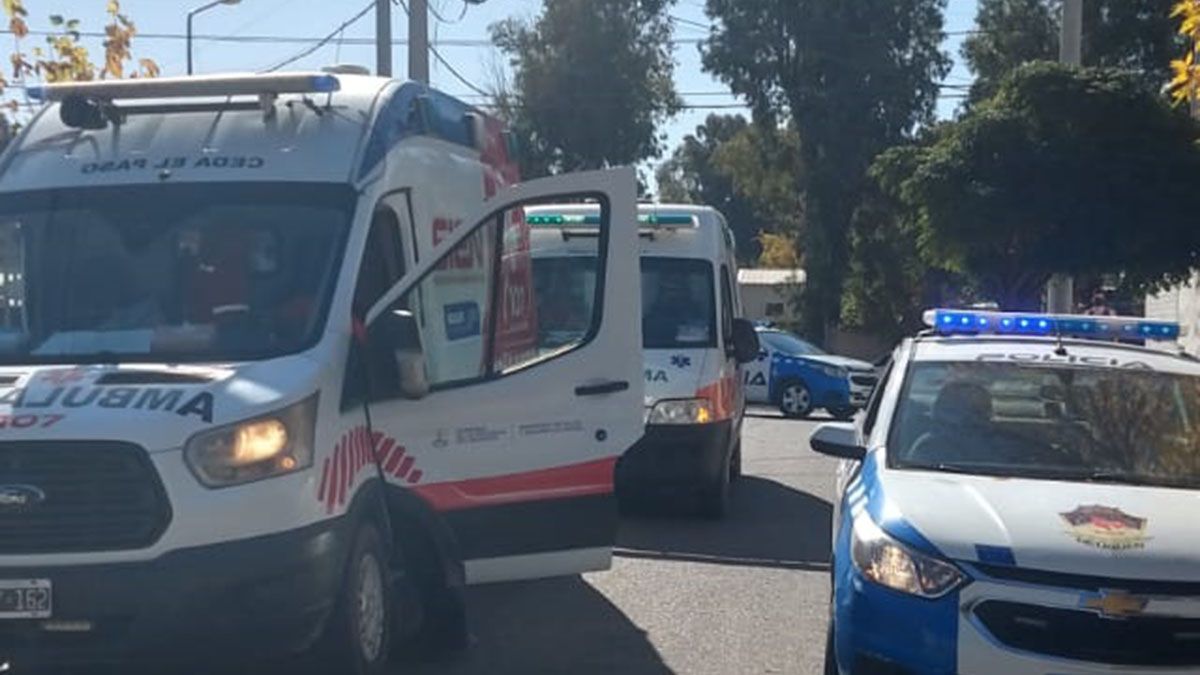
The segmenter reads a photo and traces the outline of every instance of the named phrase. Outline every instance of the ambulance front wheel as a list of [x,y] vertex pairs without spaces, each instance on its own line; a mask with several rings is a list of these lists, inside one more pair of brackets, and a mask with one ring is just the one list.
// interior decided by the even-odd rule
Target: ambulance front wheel
[[355,538],[345,569],[345,577],[328,629],[326,638],[332,658],[342,671],[354,675],[381,675],[387,671],[393,626],[393,592],[388,562],[378,531],[373,524],[367,523],[360,528]]

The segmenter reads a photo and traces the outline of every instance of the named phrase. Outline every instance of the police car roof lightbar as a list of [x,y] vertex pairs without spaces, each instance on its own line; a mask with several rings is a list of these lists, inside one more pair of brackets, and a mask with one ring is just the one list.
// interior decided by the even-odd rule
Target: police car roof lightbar
[[1133,339],[1170,341],[1180,337],[1180,327],[1177,323],[1154,321],[1133,317],[1087,316],[944,309],[931,309],[924,313],[925,324],[941,335],[1011,335],[1056,336],[1095,339]]
[[31,99],[46,102],[60,101],[73,97],[110,101],[121,99],[155,99],[277,95],[282,94],[331,93],[340,90],[340,83],[336,75],[325,73],[286,73],[282,74],[248,74],[138,79],[59,83],[28,87],[27,92]]

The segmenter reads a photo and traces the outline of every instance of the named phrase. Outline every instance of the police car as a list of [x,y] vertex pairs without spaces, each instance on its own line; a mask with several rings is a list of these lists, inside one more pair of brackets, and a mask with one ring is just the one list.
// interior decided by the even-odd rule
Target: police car
[[1176,339],[1179,326],[1134,318],[1018,315],[989,312],[934,310],[925,315],[931,330],[901,343],[859,427],[831,422],[816,429],[810,441],[815,451],[841,458],[832,563],[832,600],[826,671],[832,673],[1141,673],[1200,672],[1200,548],[1195,516],[1200,500],[1200,364],[1191,358],[1128,343]]
[[869,363],[827,353],[793,334],[767,325],[758,325],[757,329],[761,348],[757,360],[747,364],[743,372],[748,402],[776,405],[786,417],[803,418],[818,409],[825,409],[835,418],[847,420],[866,404],[877,380],[875,368]]

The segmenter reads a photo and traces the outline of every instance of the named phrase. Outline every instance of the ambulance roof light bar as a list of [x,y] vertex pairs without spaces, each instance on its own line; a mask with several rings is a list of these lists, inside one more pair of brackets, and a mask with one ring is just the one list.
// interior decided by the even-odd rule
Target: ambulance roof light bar
[[28,87],[27,92],[31,99],[44,102],[62,101],[74,97],[103,101],[126,99],[157,99],[247,96],[273,96],[283,94],[307,94],[332,93],[340,90],[340,82],[335,74],[315,72],[300,73],[216,75],[206,76],[155,78],[59,83]]
[[[553,226],[586,225],[599,226],[601,221],[600,214],[564,214],[538,213],[528,215],[526,219],[527,223],[532,226]],[[682,214],[639,214],[638,219],[639,225],[649,227],[666,229],[671,228],[692,227],[696,224],[693,216]]]
[[1092,339],[1134,339],[1164,341],[1176,340],[1180,335],[1180,327],[1178,323],[1155,321],[1134,317],[1088,316],[945,309],[931,309],[924,313],[924,323],[939,335],[1009,335],[1056,336]]

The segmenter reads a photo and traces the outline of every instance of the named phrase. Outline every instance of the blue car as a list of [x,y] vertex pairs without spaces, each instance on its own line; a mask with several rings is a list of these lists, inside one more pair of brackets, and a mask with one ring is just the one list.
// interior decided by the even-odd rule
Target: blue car
[[867,362],[829,354],[791,333],[770,327],[758,327],[761,349],[758,360],[744,366],[747,402],[774,405],[788,418],[805,418],[820,408],[839,419],[849,419],[866,404],[878,378],[874,366]]

